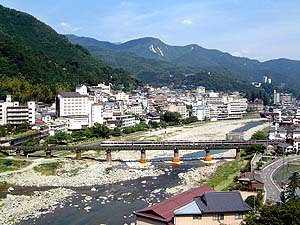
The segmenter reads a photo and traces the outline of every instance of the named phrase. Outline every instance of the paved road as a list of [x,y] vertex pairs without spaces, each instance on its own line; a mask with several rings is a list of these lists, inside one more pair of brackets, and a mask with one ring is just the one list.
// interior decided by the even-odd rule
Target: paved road
[[265,201],[281,202],[280,201],[280,197],[281,187],[277,186],[277,185],[273,179],[273,177],[275,173],[283,164],[284,162],[284,165],[296,160],[300,160],[300,156],[298,155],[292,155],[294,156],[290,156],[283,158],[277,160],[266,167],[265,167],[261,173],[261,178],[263,179],[266,193],[265,194]]

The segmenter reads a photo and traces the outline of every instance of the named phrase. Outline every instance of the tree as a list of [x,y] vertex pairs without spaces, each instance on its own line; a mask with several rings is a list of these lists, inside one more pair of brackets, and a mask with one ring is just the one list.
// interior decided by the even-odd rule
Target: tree
[[111,135],[117,137],[117,136],[121,136],[121,130],[117,127],[116,127],[112,130],[111,131]]
[[165,113],[161,115],[161,120],[162,120],[168,123],[175,124],[173,125],[179,124],[181,115],[177,112],[172,112],[169,111],[165,112]]
[[289,183],[287,189],[286,196],[286,200],[288,201],[292,200],[296,200],[300,198],[299,197],[297,194],[297,189],[300,189],[300,174],[298,172],[294,172],[292,176],[289,179]]
[[258,209],[261,207],[262,207],[263,203],[262,205],[262,199],[264,198],[260,198],[260,195],[256,196],[254,195],[250,195],[252,196],[248,196],[245,201],[249,206],[253,208]]
[[262,131],[257,131],[259,132],[254,133],[251,138],[251,140],[268,140],[268,138],[266,134]]
[[104,138],[108,138],[110,134],[110,131],[108,127],[102,124],[100,124],[96,123],[91,129],[93,133],[94,136],[99,138],[100,137]]
[[283,225],[287,224],[294,225],[300,224],[300,201],[298,200],[299,201],[292,200],[280,206],[274,205],[265,205],[256,212],[250,213],[246,218],[243,224],[250,225]]

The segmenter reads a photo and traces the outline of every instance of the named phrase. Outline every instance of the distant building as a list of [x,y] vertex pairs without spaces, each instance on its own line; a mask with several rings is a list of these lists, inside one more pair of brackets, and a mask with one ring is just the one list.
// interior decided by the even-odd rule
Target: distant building
[[160,114],[156,112],[150,112],[146,114],[146,117],[147,123],[152,122],[158,122],[159,124],[160,120]]
[[19,125],[27,122],[30,124],[35,124],[36,107],[34,101],[31,101],[27,102],[27,105],[23,106],[20,105],[18,101],[12,102],[11,97],[9,94],[6,99],[6,101],[0,101],[0,125],[8,125],[6,124]]
[[198,105],[197,103],[193,103],[195,104],[192,104],[192,115],[197,117],[198,119],[198,120],[202,121],[206,119],[209,119],[210,117],[210,108],[208,106]]
[[78,85],[74,88],[77,89],[74,91],[82,95],[88,95],[87,86],[83,85]]
[[132,105],[134,106],[130,106],[128,111],[132,114],[135,115],[142,115],[143,113],[143,109],[141,105]]
[[198,87],[197,87],[196,91],[196,95],[200,95],[205,94],[206,89],[204,88],[206,87],[200,86]]
[[250,172],[246,172],[240,175],[239,182],[244,185],[247,189],[249,191],[253,191],[264,190],[264,184],[262,180],[262,179],[259,174],[254,173]]
[[176,103],[178,104],[170,104],[164,108],[166,111],[175,112],[179,113],[181,117],[181,119],[185,119],[189,116],[188,113],[187,109],[185,104],[181,103]]
[[288,106],[293,104],[295,101],[295,99],[293,98],[291,93],[279,93],[275,90],[274,89],[274,94],[273,103],[276,104],[280,104],[284,106]]

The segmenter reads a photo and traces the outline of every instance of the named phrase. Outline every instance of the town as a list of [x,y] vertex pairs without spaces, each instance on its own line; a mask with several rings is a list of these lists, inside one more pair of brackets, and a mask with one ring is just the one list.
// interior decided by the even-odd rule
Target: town
[[300,80],[299,41],[296,37],[299,3],[240,1],[142,1],[129,0],[69,2],[32,1],[0,0],[0,224],[15,225],[73,224],[78,225],[191,225],[222,224],[233,225],[300,224]]

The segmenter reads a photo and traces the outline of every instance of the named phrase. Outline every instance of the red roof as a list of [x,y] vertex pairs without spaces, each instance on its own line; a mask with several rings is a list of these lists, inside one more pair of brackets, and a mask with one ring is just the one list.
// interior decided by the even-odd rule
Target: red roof
[[155,220],[161,221],[171,225],[173,224],[172,222],[174,215],[174,211],[179,208],[193,201],[195,197],[197,197],[202,196],[205,192],[209,192],[214,191],[214,190],[208,187],[204,186],[203,187],[195,188],[189,190],[171,198],[162,202],[141,210],[134,213],[135,215],[150,219]]

